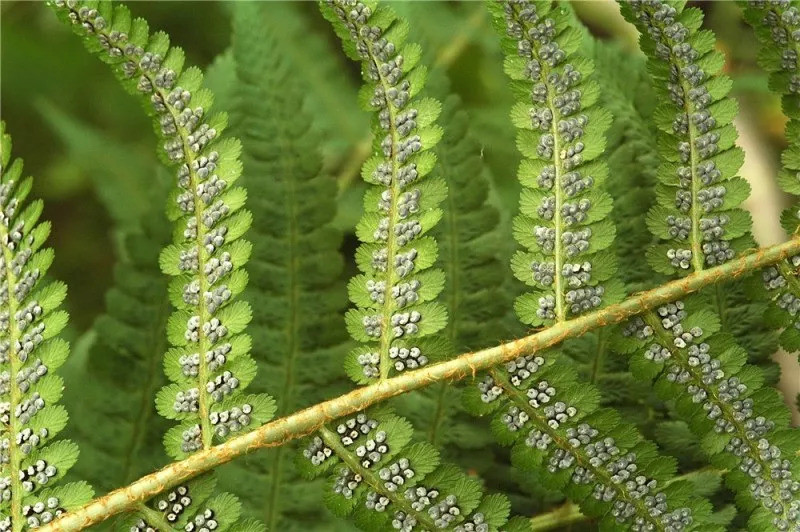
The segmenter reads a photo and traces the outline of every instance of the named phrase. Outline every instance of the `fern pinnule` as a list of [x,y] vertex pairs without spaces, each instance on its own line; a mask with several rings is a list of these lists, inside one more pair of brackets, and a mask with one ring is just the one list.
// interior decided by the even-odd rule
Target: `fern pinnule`
[[[239,141],[221,136],[228,122],[225,113],[209,114],[214,94],[202,87],[202,74],[198,68],[184,68],[184,51],[170,45],[168,36],[160,32],[151,35],[144,19],[133,19],[126,6],[103,3],[56,0],[50,4],[61,18],[70,22],[90,50],[107,62],[129,91],[141,95],[154,119],[157,134],[163,142],[160,154],[167,165],[176,169],[177,179],[166,214],[174,224],[173,242],[160,255],[161,270],[172,278],[169,288],[170,300],[177,309],[167,322],[167,338],[173,346],[164,356],[164,370],[172,384],[165,386],[156,396],[156,408],[164,417],[181,422],[167,432],[164,442],[168,455],[179,459],[201,449],[208,449],[213,442],[268,421],[275,411],[275,400],[264,394],[244,395],[243,391],[255,376],[257,366],[249,354],[252,339],[244,332],[251,318],[250,306],[237,298],[249,280],[242,267],[251,255],[251,244],[242,238],[253,218],[245,208],[246,190],[233,184],[242,173]],[[194,526],[209,519],[223,528],[233,525],[239,517],[239,503],[231,495],[223,494],[210,498],[187,495],[189,502],[179,512],[140,505],[141,522],[146,524],[164,512],[156,528]],[[192,482],[175,489],[195,491]]]
[[40,222],[43,206],[42,200],[28,201],[33,179],[22,177],[22,160],[11,160],[11,137],[6,133],[5,122],[0,122],[0,448],[0,530],[13,532],[37,528],[52,521],[65,512],[86,502],[93,496],[93,490],[84,481],[53,487],[77,461],[79,450],[76,444],[68,440],[53,441],[66,424],[68,416],[65,409],[57,403],[63,392],[63,380],[53,372],[63,365],[69,353],[69,344],[58,336],[67,324],[67,312],[59,309],[66,296],[66,285],[58,281],[46,282],[45,277],[54,257],[52,249],[42,247],[51,230],[50,222]]
[[[732,82],[720,72],[725,58],[714,49],[714,33],[700,29],[703,19],[702,10],[684,7],[684,3],[649,0],[623,4],[623,13],[641,31],[641,47],[649,59],[651,76],[663,102],[656,111],[656,123],[659,127],[662,161],[658,175],[662,183],[657,192],[659,205],[651,211],[647,222],[655,236],[671,239],[671,243],[651,248],[647,258],[655,270],[679,275],[728,261],[751,242],[749,215],[738,207],[750,190],[745,180],[734,176],[744,158],[740,149],[732,146],[737,134],[731,123],[737,110],[736,102],[726,97]],[[732,471],[727,480],[736,489],[751,496],[747,500],[755,508],[749,526],[758,529],[771,526],[785,531],[800,526],[800,484],[792,457],[800,445],[787,429],[788,415],[775,390],[763,387],[763,372],[746,364],[748,354],[721,330],[719,315],[701,296],[660,306],[657,311],[633,320],[626,328],[621,348],[640,353],[631,359],[632,370],[642,377],[656,380],[656,388],[663,396],[675,399],[678,412],[703,439],[703,448],[714,463]]]

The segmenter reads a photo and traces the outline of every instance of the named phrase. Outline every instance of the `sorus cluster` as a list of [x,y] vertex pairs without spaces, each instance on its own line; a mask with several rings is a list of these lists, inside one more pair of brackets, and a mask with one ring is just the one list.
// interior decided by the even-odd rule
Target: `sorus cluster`
[[[679,301],[657,308],[661,328],[672,337],[672,346],[664,346],[656,342],[649,347],[648,353],[670,353],[662,356],[646,355],[649,359],[665,363],[666,379],[684,387],[695,403],[701,405],[708,419],[713,420],[716,433],[731,435],[725,450],[739,458],[739,468],[751,478],[751,494],[776,515],[773,522],[778,530],[790,530],[800,526],[800,502],[797,498],[800,484],[793,479],[790,460],[781,456],[781,450],[769,441],[768,436],[775,424],[767,418],[755,415],[748,387],[735,376],[727,376],[719,359],[712,354],[710,345],[700,340],[703,334],[700,326],[685,330],[682,321],[688,316],[683,303]],[[645,334],[642,320],[625,329],[627,335],[647,338],[654,337],[652,330]],[[675,348],[683,350],[682,356],[678,357]]]
[[189,492],[189,487],[185,485],[181,485],[170,491],[163,497],[158,499],[155,504],[156,509],[164,514],[164,518],[170,523],[175,523],[179,520],[181,516],[192,503],[192,499]]
[[[777,306],[789,314],[792,320],[793,327],[800,329],[800,322],[796,318],[800,310],[800,299],[790,290],[785,290],[789,287],[787,280],[781,272],[778,266],[771,266],[762,270],[762,278],[764,285],[767,290],[777,292],[772,298]],[[792,268],[796,268],[800,267],[800,256],[792,256],[787,262]]]
[[25,468],[19,470],[19,479],[24,490],[30,492],[48,483],[50,479],[57,475],[58,471],[56,467],[48,463],[44,460],[40,459],[34,463]]
[[[50,497],[43,501],[38,501],[31,505],[24,505],[22,508],[22,516],[24,517],[29,528],[37,528],[52,521],[63,514],[66,510],[60,506],[60,500],[56,497]],[[2,523],[0,523],[0,530],[11,530],[9,521],[9,527],[4,529]]]
[[[370,300],[383,308],[380,314],[363,317],[363,324],[366,335],[377,340],[388,332],[389,342],[382,342],[379,352],[362,353],[357,359],[365,376],[370,378],[381,377],[381,368],[386,373],[392,366],[397,371],[424,365],[428,359],[412,349],[397,349],[392,365],[387,366],[392,340],[418,333],[420,320],[424,319],[419,308],[413,308],[419,300],[420,281],[413,277],[419,270],[419,242],[422,234],[431,229],[423,223],[423,215],[427,208],[424,187],[414,186],[419,178],[418,154],[430,148],[420,122],[431,117],[421,115],[421,104],[410,97],[420,87],[412,87],[408,73],[412,67],[399,46],[385,37],[386,28],[371,24],[372,8],[356,0],[327,0],[333,14],[344,26],[363,62],[366,79],[373,84],[370,105],[376,110],[381,158],[367,179],[383,187],[377,201],[377,209],[382,215],[375,223],[372,235],[375,242],[383,243],[383,247],[372,251],[372,269],[376,276],[367,285]],[[401,308],[409,310],[402,312],[394,311]]]
[[352,471],[347,467],[340,468],[337,476],[334,482],[333,489],[334,493],[342,495],[344,498],[348,499],[352,498],[356,489],[361,483],[363,481],[363,477],[359,474]]
[[[719,153],[720,133],[715,129],[719,125],[708,109],[713,100],[706,85],[709,77],[699,65],[700,55],[689,42],[689,29],[677,19],[678,13],[674,7],[660,0],[632,0],[630,4],[635,17],[655,43],[657,56],[671,65],[667,87],[671,100],[678,110],[672,124],[672,133],[678,138],[677,149],[681,162],[676,171],[677,188],[675,195],[675,206],[682,214],[688,214],[696,201],[696,207],[706,214],[721,210],[724,206],[727,189],[724,184],[716,184],[721,177],[713,157]],[[703,261],[708,267],[721,264],[735,257],[735,252],[724,238],[724,224],[715,224],[716,230],[708,225],[714,224],[713,217],[707,217],[703,231]],[[670,236],[677,240],[685,240],[693,227],[685,227],[685,218],[670,216],[667,220]],[[687,271],[691,266],[690,250],[673,248],[668,251],[668,258],[673,266]],[[700,181],[696,186],[693,182],[693,178]],[[699,190],[693,191],[698,184]]]

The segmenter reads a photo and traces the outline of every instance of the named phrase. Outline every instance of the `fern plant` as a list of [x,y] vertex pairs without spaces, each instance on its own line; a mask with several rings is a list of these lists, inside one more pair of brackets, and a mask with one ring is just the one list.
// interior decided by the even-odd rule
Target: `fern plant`
[[[442,3],[429,11],[402,8],[414,25],[377,0],[322,0],[318,6],[231,3],[232,45],[207,70],[184,66],[185,53],[126,7],[96,0],[52,0],[50,8],[143,104],[152,121],[167,179],[151,175],[145,163],[111,183],[109,168],[92,179],[110,215],[119,257],[104,313],[77,343],[75,360],[64,369],[76,415],[67,440],[51,441],[66,425],[62,379],[53,373],[66,359],[65,283],[45,281],[54,253],[42,247],[51,225],[41,222],[42,201],[26,201],[34,185],[11,160],[4,124],[0,149],[0,395],[0,530],[79,530],[95,525],[130,531],[372,530],[490,532],[564,528],[643,531],[800,530],[800,437],[774,387],[776,372],[767,360],[778,344],[797,350],[798,270],[797,206],[783,216],[789,241],[753,251],[750,214],[741,207],[749,192],[733,122],[738,110],[713,32],[702,28],[704,12],[681,1],[637,0],[622,3],[621,14],[639,31],[646,62],[592,38],[570,4],[541,0],[502,0],[468,10]],[[790,120],[779,182],[789,194],[800,193],[796,185],[797,52],[800,12],[791,2],[755,2],[742,6],[763,47],[759,58]],[[98,151],[99,131],[43,105],[38,106],[78,155]],[[503,65],[515,102],[502,123],[506,95],[485,90],[479,71],[461,66],[467,56]],[[504,145],[501,160],[483,160],[516,127],[519,162]],[[68,475],[77,481],[52,487],[76,463],[79,445],[86,456]],[[521,193],[503,181],[516,165]],[[444,48],[429,57],[413,39]],[[136,157],[116,144],[106,158]],[[506,131],[487,143],[486,124]],[[509,316],[533,329],[523,336]],[[300,36],[312,37],[309,49],[296,46]],[[363,184],[350,179],[360,165]],[[104,494],[94,500],[89,480]],[[437,33],[435,17],[450,25]],[[341,52],[357,65],[348,71]],[[452,24],[469,11],[467,25]]]

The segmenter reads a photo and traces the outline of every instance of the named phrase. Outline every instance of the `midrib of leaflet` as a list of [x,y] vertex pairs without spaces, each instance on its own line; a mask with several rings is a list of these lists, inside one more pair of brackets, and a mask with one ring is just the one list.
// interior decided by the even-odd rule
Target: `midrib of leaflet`
[[691,193],[692,197],[691,210],[691,222],[692,226],[691,235],[692,261],[695,271],[703,271],[704,257],[702,250],[702,235],[699,225],[701,217],[698,198],[700,186],[697,174],[697,166],[699,163],[695,144],[696,136],[696,128],[691,118],[692,111],[689,107],[688,87],[684,78],[681,75],[680,80],[684,103],[683,109],[687,116],[688,128],[688,136],[690,148],[690,162],[692,181]]
[[[22,488],[19,478],[20,463],[22,458],[17,444],[16,437],[20,430],[18,419],[15,414],[18,405],[21,399],[21,395],[15,380],[17,374],[21,368],[18,357],[17,345],[19,345],[20,333],[15,316],[19,308],[19,303],[14,295],[17,281],[12,269],[13,256],[5,243],[11,242],[8,228],[0,222],[0,245],[2,249],[8,292],[8,299],[7,308],[9,315],[9,359],[11,382],[9,397],[9,414],[10,424],[9,429],[6,433],[9,444],[9,460],[8,469],[2,468],[7,472],[11,482],[11,513],[12,531],[16,532],[22,530]],[[17,183],[12,183],[12,197],[14,187]],[[5,218],[5,211],[0,213]]]
[[593,472],[596,479],[602,479],[602,483],[606,486],[615,486],[618,496],[638,509],[637,514],[645,517],[651,525],[656,527],[652,530],[666,531],[664,524],[656,517],[651,516],[649,509],[644,505],[644,499],[631,496],[623,483],[616,484],[612,481],[611,476],[605,466],[596,467],[591,464],[590,459],[581,451],[582,447],[574,447],[560,435],[558,430],[552,429],[548,424],[546,419],[540,415],[539,410],[531,407],[525,395],[521,394],[508,380],[502,372],[495,369],[490,372],[495,382],[499,383],[515,404],[526,412],[531,419],[537,420],[537,425],[540,430],[547,433],[558,447],[570,454],[574,457],[578,465]]
[[[391,152],[390,156],[392,173],[391,185],[389,187],[391,198],[389,205],[387,236],[386,245],[387,250],[386,287],[387,292],[391,293],[392,288],[398,280],[395,275],[394,259],[396,242],[394,228],[397,223],[397,210],[396,206],[400,190],[397,178],[398,167],[396,151],[398,144],[398,136],[396,126],[396,111],[392,103],[387,101],[386,109],[389,115],[389,129],[392,141]],[[381,316],[381,334],[379,347],[380,359],[379,365],[380,371],[380,380],[388,379],[391,362],[389,351],[391,346],[393,330],[391,326],[391,319],[394,308],[394,298],[385,296]],[[384,94],[392,87],[386,80],[380,69],[380,63],[374,54],[372,42],[365,38],[362,42],[368,51],[370,60],[375,68]]]
[[[766,460],[762,459],[760,451],[757,446],[758,441],[748,438],[745,430],[741,423],[736,420],[731,406],[719,398],[717,387],[712,385],[704,385],[702,378],[702,374],[685,360],[679,356],[683,354],[683,350],[672,347],[668,347],[670,352],[682,370],[687,371],[692,377],[693,383],[699,388],[706,391],[708,400],[720,409],[724,416],[736,429],[738,438],[744,442],[748,442],[748,446],[750,451],[749,456],[758,462],[764,474],[760,476],[773,486],[773,499],[778,503],[783,505],[782,517],[788,521],[787,506],[780,498],[781,487],[769,473],[771,468]],[[665,333],[660,320],[653,312],[644,315],[645,322],[654,330],[663,346],[673,346],[673,340]]]
[[339,435],[324,426],[318,431],[326,446],[332,449],[335,455],[339,457],[348,467],[352,472],[356,472],[362,476],[363,480],[377,492],[387,497],[407,514],[414,515],[425,530],[433,531],[439,529],[426,511],[418,511],[412,508],[409,500],[398,491],[391,492],[385,489],[382,481],[373,470],[361,466],[359,460],[353,457],[350,451],[342,445]]
[[[206,334],[203,329],[203,324],[207,323],[210,315],[207,310],[205,299],[202,295],[206,293],[208,288],[205,275],[206,253],[203,243],[207,233],[205,225],[202,220],[203,208],[204,203],[197,193],[198,180],[192,164],[197,160],[189,146],[186,131],[180,126],[175,128],[181,141],[185,164],[189,170],[190,183],[188,189],[192,194],[197,232],[194,243],[197,247],[198,269],[194,280],[198,281],[200,295],[196,309],[200,321],[197,344],[200,355],[199,359],[198,376],[196,381],[198,392],[198,413],[204,451],[211,447],[213,435],[209,419],[209,399],[205,384],[208,380],[209,373],[205,354],[208,350]],[[141,69],[137,60],[136,65],[136,73],[148,79],[154,89],[165,102],[169,94],[158,86],[154,77]],[[172,106],[167,105],[166,108],[174,122],[178,124],[178,116]],[[110,38],[108,33],[102,32],[105,36]]]
[[[531,50],[540,66],[540,80],[547,89],[547,104],[553,116],[551,123],[551,132],[554,140],[552,160],[555,170],[554,184],[553,188],[555,203],[553,222],[555,231],[554,249],[553,253],[554,259],[554,283],[556,318],[556,323],[563,322],[566,318],[563,271],[562,213],[563,195],[561,184],[563,169],[560,163],[560,139],[557,124],[558,113],[551,97],[555,91],[552,85],[548,83],[548,75],[552,71],[547,62],[540,58],[538,48],[532,45]],[[527,27],[523,23],[521,27]]]

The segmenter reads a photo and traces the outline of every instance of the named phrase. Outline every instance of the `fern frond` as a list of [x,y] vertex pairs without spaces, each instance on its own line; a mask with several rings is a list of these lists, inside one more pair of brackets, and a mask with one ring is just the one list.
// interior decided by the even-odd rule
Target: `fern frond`
[[63,379],[53,372],[63,365],[69,353],[69,344],[58,336],[67,324],[68,314],[59,308],[66,296],[67,286],[58,281],[46,282],[44,278],[54,259],[53,249],[42,247],[51,230],[50,222],[40,221],[43,205],[41,200],[29,200],[33,180],[22,176],[22,160],[11,160],[11,137],[6,132],[5,123],[0,121],[0,371],[0,511],[0,528],[12,532],[33,529],[50,522],[65,512],[86,502],[93,496],[93,490],[84,481],[55,487],[51,485],[65,476],[78,458],[78,446],[69,440],[53,441],[66,425],[68,417],[66,410],[57,403],[63,392]]
[[[104,3],[55,0],[51,5],[62,19],[69,21],[91,51],[107,62],[129,91],[141,95],[153,117],[157,133],[163,144],[161,155],[167,165],[176,169],[177,181],[167,213],[174,224],[173,243],[160,254],[161,271],[172,277],[169,287],[170,300],[176,308],[167,322],[167,338],[173,346],[164,357],[164,371],[171,382],[156,395],[156,408],[163,417],[181,422],[167,432],[164,441],[168,455],[178,459],[211,446],[214,439],[220,440],[271,419],[276,402],[264,393],[244,395],[243,391],[255,376],[257,366],[249,354],[252,339],[244,332],[252,316],[248,303],[237,299],[249,280],[243,268],[251,253],[251,244],[242,238],[253,218],[245,208],[246,190],[233,185],[242,172],[239,141],[221,137],[227,123],[226,114],[209,114],[214,95],[202,86],[202,74],[198,68],[184,68],[184,52],[170,45],[168,36],[160,31],[150,36],[146,21],[132,18],[127,6]],[[232,496],[223,494],[211,500],[220,504],[210,509],[212,517],[205,516],[195,499],[193,507],[182,506],[181,512],[194,513],[197,524],[209,518],[220,523],[229,518],[224,507]],[[145,523],[155,515],[143,504],[139,510]],[[177,517],[173,507],[163,513],[167,523],[174,523]]]
[[[782,95],[782,109],[789,119],[786,129],[786,135],[789,145],[781,155],[782,167],[778,175],[778,183],[784,191],[795,196],[794,205],[783,213],[781,221],[788,234],[795,234],[800,224],[800,209],[796,198],[800,193],[800,102],[797,95],[800,90],[800,75],[798,71],[798,44],[794,36],[800,29],[800,14],[796,2],[766,3],[749,3],[744,9],[745,19],[753,27],[762,47],[759,54],[759,63],[770,74],[769,83],[771,89]],[[762,285],[772,303],[769,316],[774,326],[785,328],[780,337],[781,345],[789,351],[800,351],[800,320],[797,315],[800,308],[800,279],[798,272],[800,257],[794,257],[763,270]]]
[[697,8],[682,9],[682,5],[657,1],[623,3],[623,12],[642,32],[641,47],[650,59],[649,68],[660,102],[654,113],[654,120],[660,131],[659,147],[663,161],[658,173],[657,205],[650,211],[647,222],[651,232],[666,242],[648,249],[648,260],[654,270],[670,275],[724,263],[753,244],[750,234],[750,215],[739,206],[749,193],[749,186],[745,180],[736,176],[744,157],[742,150],[734,145],[737,134],[732,122],[738,111],[737,102],[728,96],[732,83],[721,71],[725,57],[714,49],[715,38],[712,32],[700,29],[703,13]]
[[466,475],[454,466],[440,463],[437,448],[428,443],[411,443],[413,428],[407,420],[380,409],[373,409],[344,420],[334,428],[323,427],[310,443],[300,462],[309,476],[333,472],[325,498],[326,504],[336,514],[342,516],[351,515],[358,526],[365,530],[383,531],[393,529],[406,531],[447,529],[458,532],[499,530],[508,519],[509,503],[505,497],[496,495],[483,496],[479,480]]
[[[642,48],[649,57],[651,75],[663,102],[656,111],[656,122],[661,130],[661,153],[663,160],[659,173],[658,206],[651,210],[648,221],[651,230],[657,237],[672,239],[648,255],[652,266],[665,274],[678,274],[727,261],[749,242],[750,217],[737,207],[750,190],[743,179],[732,177],[742,163],[742,150],[732,147],[736,131],[730,123],[737,109],[734,101],[726,98],[731,81],[720,73],[724,57],[713,49],[715,40],[711,32],[699,29],[704,18],[700,10],[658,0],[625,4],[622,11],[642,32]],[[666,398],[673,398],[678,412],[703,439],[702,447],[716,465],[734,471],[728,475],[729,484],[744,494],[750,506],[759,506],[750,519],[751,528],[793,529],[799,525],[800,492],[794,455],[800,443],[788,429],[788,414],[776,391],[764,385],[762,371],[746,364],[748,355],[729,334],[721,333],[719,311],[701,296],[663,306],[631,322],[624,330],[626,338],[620,345],[630,351],[645,349],[645,354],[631,358],[631,368],[639,377],[655,380],[655,388]],[[677,242],[685,242],[688,248],[678,248]]]
[[[341,274],[343,261],[338,249],[343,236],[330,226],[336,211],[336,181],[321,171],[319,135],[312,128],[311,116],[304,106],[305,97],[296,80],[296,68],[288,62],[272,35],[265,36],[261,21],[272,17],[272,6],[238,2],[233,8],[233,55],[236,71],[235,94],[228,106],[232,112],[231,126],[242,140],[244,169],[242,181],[249,191],[248,204],[255,220],[249,235],[255,247],[248,268],[253,277],[244,295],[253,305],[253,355],[261,371],[279,386],[278,415],[286,415],[338,394],[348,385],[341,363],[347,335],[341,324],[341,312],[348,300]],[[218,472],[221,484],[233,487],[242,483],[261,486],[242,495],[245,512],[262,518],[270,530],[300,530],[315,526],[334,530],[338,523],[318,503],[323,483],[303,481],[291,458],[293,446],[283,446],[226,467]]]
[[437,161],[431,150],[442,137],[442,129],[434,123],[440,112],[440,104],[435,100],[414,98],[423,87],[427,69],[417,65],[421,52],[417,45],[404,43],[408,24],[396,18],[390,8],[369,3],[330,2],[321,5],[323,12],[343,41],[346,53],[355,60],[363,61],[365,84],[359,95],[364,108],[377,112],[375,154],[363,165],[362,176],[372,186],[365,195],[365,213],[356,229],[361,244],[356,253],[356,262],[363,274],[354,277],[349,284],[350,297],[355,306],[346,315],[347,327],[354,339],[363,345],[347,356],[347,372],[358,383],[387,378],[392,374],[423,366],[447,352],[447,346],[429,337],[447,326],[447,313],[443,305],[435,301],[444,286],[444,272],[432,268],[438,256],[437,241],[428,234],[443,215],[438,205],[447,195],[447,186],[441,178],[428,176]]

